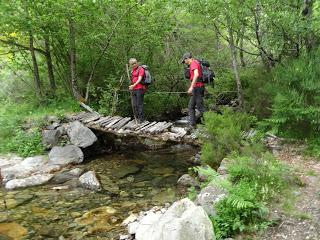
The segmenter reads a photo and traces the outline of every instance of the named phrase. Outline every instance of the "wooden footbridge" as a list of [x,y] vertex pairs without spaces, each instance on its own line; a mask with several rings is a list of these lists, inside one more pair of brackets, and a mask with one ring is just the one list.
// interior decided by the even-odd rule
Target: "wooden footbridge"
[[72,116],[70,120],[76,121],[80,121],[89,128],[113,134],[121,137],[132,136],[143,138],[148,138],[154,140],[163,142],[167,142],[184,143],[194,145],[199,145],[197,137],[195,133],[188,132],[182,127],[177,126],[173,123],[164,121],[160,122],[153,121],[153,122],[146,121],[139,123],[129,117],[113,116],[103,116],[95,112],[83,112]]

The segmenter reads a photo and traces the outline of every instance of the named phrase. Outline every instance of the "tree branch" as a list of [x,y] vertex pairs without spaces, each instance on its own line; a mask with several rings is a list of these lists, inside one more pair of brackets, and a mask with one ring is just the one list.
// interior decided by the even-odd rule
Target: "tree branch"
[[115,33],[118,26],[123,18],[124,17],[134,8],[138,5],[141,4],[141,1],[139,1],[133,5],[124,12],[120,17],[112,29],[112,30],[106,41],[106,45],[103,47],[102,51],[94,64],[88,80],[86,88],[85,101],[88,101],[90,84],[95,73],[97,67],[106,51],[110,45],[112,39]]
[[[30,50],[30,47],[29,46],[25,46],[19,43],[9,40],[0,39],[0,43],[1,42],[5,44],[18,47],[25,50]],[[41,49],[37,48],[34,48],[34,50],[44,55],[45,55],[45,51]]]

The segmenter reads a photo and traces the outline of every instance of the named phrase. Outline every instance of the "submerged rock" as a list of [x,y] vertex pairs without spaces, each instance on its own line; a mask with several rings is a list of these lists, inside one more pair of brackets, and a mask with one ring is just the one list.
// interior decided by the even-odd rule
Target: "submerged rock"
[[36,186],[44,184],[48,182],[54,175],[52,174],[40,174],[38,175],[33,175],[29,177],[20,179],[14,179],[9,181],[5,184],[5,188],[10,190],[18,188],[22,188],[32,186]]
[[78,121],[77,121],[70,123],[70,124],[67,130],[67,133],[70,139],[71,143],[79,147],[85,148],[92,145],[93,143],[97,141],[97,138],[95,134],[88,128]]
[[28,233],[27,229],[17,223],[13,222],[9,222],[11,223],[0,223],[0,239],[1,237],[1,240],[3,235],[5,240],[7,236],[8,238],[6,239],[14,239],[16,240],[23,239],[24,236]]
[[74,176],[80,176],[83,172],[84,170],[79,168],[75,168],[71,170],[68,172],[68,173]]
[[89,171],[80,176],[79,180],[80,184],[84,187],[92,190],[97,191],[101,190],[101,186],[98,180],[94,171]]
[[69,164],[75,164],[80,163],[83,161],[84,157],[82,150],[78,147],[73,145],[66,145],[68,146],[60,147],[53,147],[49,154],[49,163],[57,165],[60,165],[65,166]]
[[57,184],[61,184],[66,182],[72,179],[78,177],[70,174],[71,173],[65,172],[60,172],[62,173],[58,173],[54,175],[54,177],[49,181],[52,183]]
[[75,221],[78,224],[82,226],[88,226],[88,232],[91,233],[102,231],[107,232],[114,228],[117,223],[113,221],[114,217],[117,212],[114,208],[108,206],[104,206],[102,207],[96,208],[89,211],[84,214],[80,218],[76,218]]
[[199,187],[199,183],[192,177],[188,174],[185,174],[181,176],[178,180],[178,184],[188,187],[195,186],[195,187]]
[[113,172],[113,175],[118,178],[123,178],[129,175],[132,175],[137,173],[142,169],[137,166],[133,165],[124,165],[120,167],[120,168]]

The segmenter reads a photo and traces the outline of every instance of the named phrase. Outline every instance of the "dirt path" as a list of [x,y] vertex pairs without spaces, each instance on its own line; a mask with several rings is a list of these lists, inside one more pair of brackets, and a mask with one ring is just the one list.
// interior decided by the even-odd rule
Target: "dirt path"
[[290,209],[287,204],[287,209],[279,206],[274,210],[281,219],[280,224],[274,227],[270,227],[266,233],[258,239],[267,240],[281,240],[285,239],[290,240],[320,240],[320,161],[300,154],[301,150],[301,147],[290,145],[286,145],[279,153],[278,158],[294,168],[299,177],[303,183],[303,186],[295,188],[292,195],[295,200],[292,204]]

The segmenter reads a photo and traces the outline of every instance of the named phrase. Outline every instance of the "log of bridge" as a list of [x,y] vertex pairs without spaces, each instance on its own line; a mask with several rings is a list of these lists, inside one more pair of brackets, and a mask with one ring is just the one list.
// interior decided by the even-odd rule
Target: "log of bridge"
[[199,145],[199,141],[197,139],[194,134],[188,135],[184,128],[178,127],[174,127],[173,123],[167,122],[150,122],[146,121],[142,123],[138,124],[133,120],[129,117],[111,116],[101,116],[94,113],[85,113],[83,112],[69,118],[73,121],[76,120],[80,121],[84,124],[91,128],[108,133],[111,133],[120,137],[124,137],[131,136],[141,138],[148,138],[157,141],[162,141],[166,142],[168,141],[180,143],[185,143],[195,145]]

